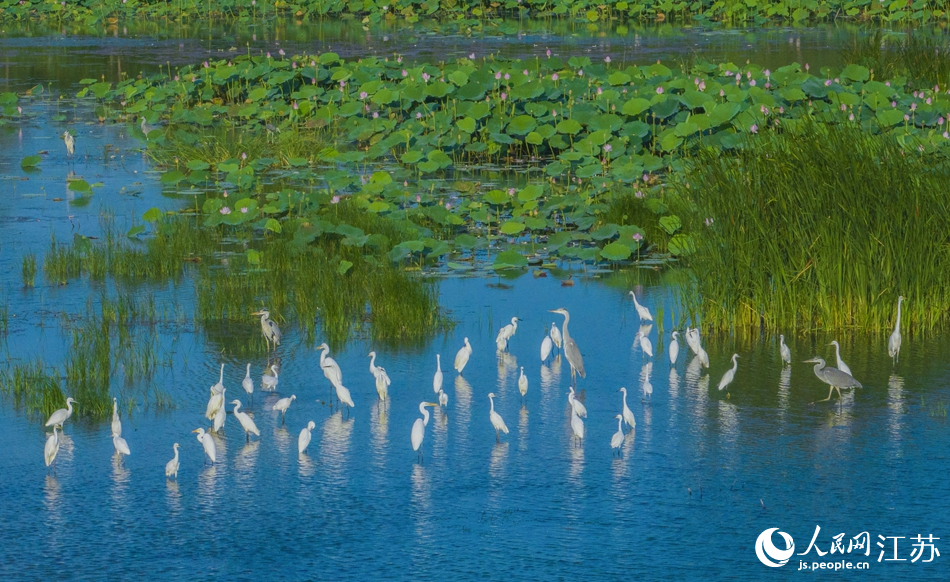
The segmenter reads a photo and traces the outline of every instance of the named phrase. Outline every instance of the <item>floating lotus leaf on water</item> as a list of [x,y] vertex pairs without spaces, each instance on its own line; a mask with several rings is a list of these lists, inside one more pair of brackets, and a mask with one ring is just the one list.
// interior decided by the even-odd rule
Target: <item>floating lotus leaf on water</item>
[[491,190],[485,194],[483,198],[485,202],[497,205],[505,205],[511,201],[511,197],[505,192],[499,189]]
[[521,189],[518,194],[518,199],[522,202],[526,202],[538,199],[543,193],[544,189],[543,185],[537,184],[532,184]]
[[21,167],[25,169],[30,168],[35,168],[42,161],[42,157],[38,155],[25,156],[21,161]]
[[537,125],[535,118],[529,115],[520,115],[513,118],[507,127],[508,134],[519,135],[524,135],[534,130]]
[[507,235],[516,235],[521,233],[525,230],[525,226],[523,223],[512,220],[504,223],[501,227],[501,232]]
[[616,261],[628,259],[632,253],[631,249],[625,245],[618,242],[614,242],[607,245],[601,250],[600,254],[604,259]]
[[79,193],[86,193],[91,191],[91,186],[84,180],[81,179],[77,180],[70,180],[68,184],[68,190]]
[[618,233],[618,226],[615,224],[607,224],[590,233],[591,238],[594,240],[601,241],[614,238]]
[[478,241],[475,237],[469,234],[461,234],[455,238],[454,243],[456,247],[466,249],[472,249],[477,245]]
[[843,69],[840,74],[841,78],[849,79],[855,81],[867,81],[870,76],[869,69],[863,66],[855,64],[850,64]]
[[516,251],[512,250],[507,250],[498,254],[495,259],[492,268],[497,269],[522,268],[527,267],[528,263],[526,258]]

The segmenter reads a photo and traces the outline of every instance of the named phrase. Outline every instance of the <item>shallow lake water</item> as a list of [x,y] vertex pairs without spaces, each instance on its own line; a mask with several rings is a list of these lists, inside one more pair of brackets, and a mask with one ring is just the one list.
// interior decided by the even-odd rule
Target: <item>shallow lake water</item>
[[[329,407],[330,385],[319,370],[319,355],[293,324],[284,327],[278,393],[256,393],[250,403],[240,386],[248,362],[259,390],[265,358],[238,359],[233,338],[259,325],[255,317],[210,331],[195,325],[193,285],[121,287],[142,300],[150,295],[166,316],[154,331],[159,371],[153,379],[175,402],[172,411],[122,401],[123,433],[133,454],[117,463],[107,422],[68,421],[54,473],[43,466],[44,420],[24,414],[5,398],[0,407],[1,579],[193,579],[201,577],[276,580],[378,578],[520,579],[717,578],[754,579],[797,572],[799,559],[816,560],[815,550],[772,571],[757,561],[754,545],[761,531],[775,527],[794,536],[796,553],[804,552],[818,525],[817,549],[828,552],[834,535],[870,532],[870,557],[845,554],[846,562],[869,561],[869,572],[837,572],[846,578],[913,579],[941,577],[941,561],[910,563],[913,535],[943,537],[950,515],[947,498],[948,340],[907,336],[896,368],[886,355],[886,336],[841,335],[842,355],[865,388],[811,406],[828,392],[803,361],[815,355],[834,361],[829,335],[787,333],[794,364],[783,369],[775,336],[704,336],[712,367],[704,371],[683,343],[677,364],[671,367],[666,347],[671,329],[683,329],[675,288],[653,270],[595,271],[573,264],[575,285],[565,288],[556,277],[446,277],[440,281],[440,302],[458,325],[420,347],[379,346],[359,337],[334,354],[357,406],[348,416]],[[163,192],[126,126],[95,123],[89,110],[69,100],[25,99],[23,120],[0,127],[0,286],[10,325],[1,347],[10,363],[38,357],[57,364],[65,357],[70,324],[117,290],[115,285],[76,280],[65,286],[47,284],[38,273],[36,289],[23,289],[19,272],[24,253],[44,254],[51,236],[100,235],[108,214],[123,233],[146,208],[177,209],[188,202]],[[124,70],[194,60],[215,47],[248,42],[241,30],[222,40],[136,36],[68,38],[7,33],[0,40],[0,57],[8,64],[0,92],[50,83],[54,94],[74,92],[79,78]],[[540,31],[522,38],[448,39],[454,48],[419,41],[419,56],[464,54],[475,41],[480,51],[612,51],[634,46],[628,38],[604,39]],[[539,345],[559,306],[571,311],[571,332],[583,352],[588,375],[577,383],[588,413],[584,443],[572,443],[568,364],[561,357],[542,364]],[[209,466],[191,429],[209,426],[202,413],[223,361],[228,401],[239,398],[262,432],[248,443],[232,414],[217,441],[218,464]],[[816,55],[830,44],[828,28],[755,33],[718,31],[705,50],[788,61],[801,59],[790,52],[768,56],[742,44],[785,50],[794,34]],[[408,440],[421,401],[431,401],[437,353],[442,356],[448,407],[432,411],[419,464]],[[391,47],[380,47],[381,31],[320,41],[349,47],[340,54],[391,53],[415,33],[395,30]],[[650,359],[632,342],[640,324],[627,294],[632,288],[658,318],[649,333],[657,353]],[[637,422],[617,457],[610,451],[623,385]],[[71,206],[65,178],[70,171],[102,184],[86,207]],[[366,353],[375,349],[392,379],[389,405],[378,403]],[[656,56],[692,51],[693,33],[680,31],[669,38],[644,35]],[[494,337],[513,315],[523,318],[506,354],[495,353]],[[878,561],[878,536],[900,536],[897,562]],[[162,471],[176,441],[182,445],[179,480],[167,481]],[[489,391],[510,432],[497,443],[489,418]],[[450,366],[465,336],[475,352],[461,377]],[[724,393],[715,389],[733,353],[741,354],[735,380]],[[77,134],[79,156],[68,162],[59,136],[66,127]],[[308,454],[297,456],[297,435],[310,419],[316,424]],[[18,165],[22,157],[47,149],[39,173],[25,174]],[[270,409],[278,397],[297,395],[284,420]],[[136,396],[143,387],[133,379],[132,388],[117,380],[115,394]],[[522,366],[530,384],[524,406],[516,384]],[[297,45],[315,51],[324,45],[296,38]],[[273,43],[274,30],[257,32]]]

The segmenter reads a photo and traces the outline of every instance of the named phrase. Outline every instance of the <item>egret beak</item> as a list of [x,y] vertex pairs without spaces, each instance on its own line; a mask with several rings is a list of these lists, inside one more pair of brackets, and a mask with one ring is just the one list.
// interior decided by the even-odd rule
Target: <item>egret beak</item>
[[196,429],[190,432],[194,433],[198,433],[200,429]]
[[427,402],[426,405],[428,406],[435,407],[439,405],[437,403]]

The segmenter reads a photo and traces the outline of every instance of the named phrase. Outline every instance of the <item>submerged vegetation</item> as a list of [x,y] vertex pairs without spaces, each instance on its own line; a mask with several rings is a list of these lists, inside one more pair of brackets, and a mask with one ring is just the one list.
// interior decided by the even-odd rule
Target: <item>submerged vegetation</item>
[[893,325],[898,294],[905,296],[904,326],[913,331],[927,331],[948,325],[950,254],[950,212],[944,198],[950,175],[948,158],[929,156],[883,136],[866,133],[857,128],[807,122],[796,128],[757,136],[733,157],[721,157],[711,150],[703,153],[677,183],[681,195],[690,201],[689,227],[703,233],[690,260],[697,292],[695,308],[706,325],[722,328],[743,327],[880,330]]

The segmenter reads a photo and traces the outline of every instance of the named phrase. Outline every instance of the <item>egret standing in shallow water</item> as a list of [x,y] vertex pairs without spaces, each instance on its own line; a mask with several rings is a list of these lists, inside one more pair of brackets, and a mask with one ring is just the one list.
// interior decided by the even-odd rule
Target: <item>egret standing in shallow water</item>
[[893,360],[894,366],[898,362],[902,339],[900,331],[901,311],[901,304],[904,299],[904,296],[899,296],[897,306],[897,316],[894,329],[888,340],[888,354]]
[[48,467],[55,461],[60,445],[59,436],[57,432],[57,426],[53,425],[53,432],[47,439],[44,450],[44,458],[46,466]]
[[636,421],[632,410],[628,408],[627,401],[627,391],[625,387],[622,387],[618,390],[623,393],[622,414],[623,419],[632,429],[636,427]]
[[572,409],[571,422],[571,426],[575,439],[576,437],[575,445],[583,443],[585,432],[585,428],[583,420],[578,415],[575,410]]
[[733,367],[725,372],[718,386],[718,390],[721,391],[727,387],[733,380],[737,369],[737,360],[740,356],[737,354],[733,354],[732,359]]
[[226,410],[224,404],[226,390],[219,395],[221,403],[217,409],[213,419],[212,431],[216,433],[224,427],[226,419]]
[[122,427],[120,418],[117,409],[117,400],[114,396],[113,401],[113,411],[111,425],[112,436],[121,436],[122,432]]
[[123,455],[130,456],[130,450],[128,445],[124,438],[120,436],[113,436],[113,442],[115,450],[120,462],[121,462]]
[[494,405],[493,398],[495,397],[494,393],[489,393],[488,396],[490,400],[490,420],[496,432],[496,443],[500,443],[500,432],[509,433],[509,431],[503,419],[494,409]]
[[572,384],[576,385],[576,375],[579,374],[582,378],[586,378],[583,360],[581,353],[576,343],[570,335],[568,328],[570,316],[567,310],[563,308],[550,311],[553,313],[558,313],[564,316],[563,328],[562,331],[564,352],[571,369]]
[[526,396],[528,389],[528,379],[524,373],[524,368],[522,365],[520,368],[520,376],[518,381],[518,385],[519,391],[522,397],[523,405],[526,403]]
[[329,355],[329,347],[325,342],[316,348],[322,350],[320,358],[320,366],[325,376],[331,383],[335,387],[342,384],[342,372],[340,367],[336,361]]
[[265,309],[261,310],[252,314],[253,315],[261,317],[261,324],[262,332],[269,350],[272,342],[275,349],[280,345],[281,337],[281,333],[277,324],[273,321],[269,319],[269,311]]
[[552,351],[553,346],[553,342],[549,334],[545,334],[545,336],[542,342],[540,350],[541,361],[544,362],[549,358]]
[[556,326],[555,322],[552,322],[550,331],[549,335],[555,346],[560,351],[562,347],[562,337],[560,331]]
[[272,410],[280,412],[282,415],[282,424],[283,424],[286,412],[289,408],[291,404],[295,399],[295,395],[291,395],[290,397],[281,398],[273,405]]
[[[780,335],[780,353],[781,359],[783,363],[783,367],[786,365],[791,365],[791,355],[790,350],[784,342],[784,335]],[[837,345],[837,341],[833,343]]]
[[279,380],[278,374],[278,370],[276,365],[271,365],[269,369],[273,372],[273,375],[266,374],[266,373],[262,375],[262,390],[267,391],[275,391]]
[[634,343],[638,342],[643,352],[649,357],[653,357],[653,349],[651,340],[643,333],[638,331],[634,339]]
[[454,363],[454,368],[460,376],[463,370],[467,364],[472,353],[472,349],[468,337],[464,337],[464,346],[457,352]]
[[223,373],[225,364],[221,362],[219,376],[219,380],[216,384],[211,387],[211,394],[219,394],[223,393],[224,389],[223,380]]
[[214,440],[210,434],[205,432],[204,428],[198,428],[191,432],[197,433],[197,440],[202,445],[204,452],[213,465],[216,461],[216,452]]
[[573,411],[580,417],[587,417],[587,412],[586,408],[583,403],[577,400],[575,392],[572,385],[568,394],[568,399]]
[[447,394],[444,390],[440,390],[438,397],[438,403],[441,408],[445,408],[448,403],[448,398]]
[[234,406],[233,413],[238,420],[246,434],[246,440],[248,443],[250,434],[254,434],[260,438],[260,431],[254,422],[247,413],[240,411],[241,405],[239,400],[236,399],[231,402]]
[[519,318],[515,317],[512,317],[511,322],[500,329],[496,339],[496,346],[500,352],[507,349],[508,341],[516,334]]
[[629,293],[633,300],[636,310],[637,311],[641,321],[653,321],[653,318],[649,310],[646,306],[642,305],[638,302],[634,291],[630,291]]
[[827,367],[825,362],[822,358],[816,357],[809,360],[804,361],[804,363],[815,363],[814,372],[818,379],[830,386],[828,398],[813,402],[823,402],[831,399],[832,391],[837,390],[840,400],[841,396],[840,388],[864,388],[860,383],[850,375],[832,367]]
[[250,373],[251,365],[249,362],[247,365],[245,378],[242,381],[242,386],[245,391],[249,397],[252,397],[254,389],[254,384]]
[[618,431],[612,436],[611,443],[611,448],[616,450],[618,456],[621,452],[621,448],[625,439],[625,435],[622,430],[623,422],[623,418],[621,415],[617,415],[614,417],[618,419]]
[[371,374],[374,376],[375,386],[378,394],[378,398],[382,401],[386,401],[388,396],[388,388],[391,383],[391,381],[385,369],[381,366],[375,366],[376,351],[371,351],[367,356],[371,358],[370,365]]
[[66,149],[68,158],[75,154],[75,140],[68,130],[62,134],[62,138],[64,142]]
[[428,402],[421,402],[419,405],[419,410],[423,417],[415,420],[411,430],[411,443],[413,450],[417,452],[417,459],[421,462],[423,455],[421,448],[425,434],[425,427],[429,420],[429,413],[425,408],[429,406],[438,406],[434,403]]
[[433,389],[435,394],[438,394],[442,390],[443,382],[443,373],[441,369],[441,365],[440,354],[437,354],[437,369],[434,375],[433,380]]
[[836,358],[836,367],[841,371],[849,375],[853,376],[853,375],[850,369],[840,356],[840,347],[838,341],[832,341],[829,345],[835,346]]
[[298,454],[303,454],[310,444],[312,436],[311,431],[315,429],[315,425],[314,421],[309,421],[307,426],[301,430],[298,439]]
[[673,331],[671,341],[669,345],[669,356],[671,365],[674,367],[678,358],[679,350],[679,343],[677,338],[678,334],[678,331]]
[[59,426],[61,430],[64,423],[71,415],[73,411],[71,404],[78,403],[69,396],[66,400],[67,409],[59,409],[53,412],[44,426]]
[[166,464],[165,471],[166,478],[170,478],[174,477],[177,481],[177,474],[180,466],[179,457],[179,450],[180,446],[179,443],[174,443],[173,447],[174,455],[172,459]]

